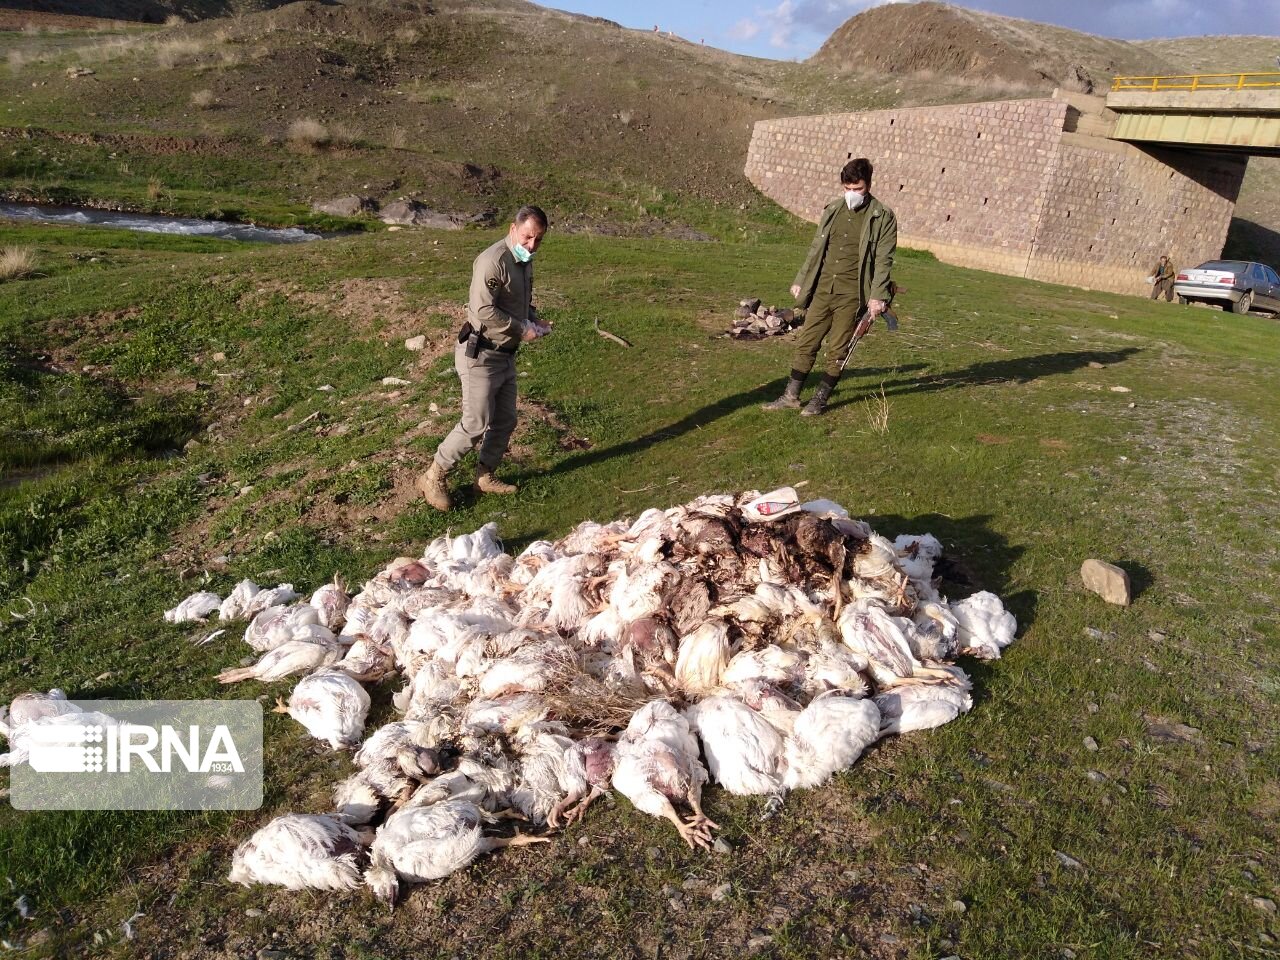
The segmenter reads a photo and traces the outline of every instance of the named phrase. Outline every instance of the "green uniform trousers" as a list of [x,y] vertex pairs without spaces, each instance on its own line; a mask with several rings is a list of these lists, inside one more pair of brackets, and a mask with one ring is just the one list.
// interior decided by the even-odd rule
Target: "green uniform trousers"
[[478,459],[481,468],[490,471],[496,468],[504,456],[517,423],[517,376],[515,355],[493,350],[481,350],[476,359],[465,357],[465,344],[458,344],[455,350],[455,367],[460,378],[462,391],[462,418],[440,445],[435,454],[435,462],[447,472],[469,451],[479,445]]
[[826,374],[834,377],[840,375],[842,362],[849,349],[862,305],[860,295],[856,293],[817,292],[806,312],[804,324],[799,329],[794,356],[791,366],[794,372],[806,374],[811,371],[824,340],[827,344],[824,362]]

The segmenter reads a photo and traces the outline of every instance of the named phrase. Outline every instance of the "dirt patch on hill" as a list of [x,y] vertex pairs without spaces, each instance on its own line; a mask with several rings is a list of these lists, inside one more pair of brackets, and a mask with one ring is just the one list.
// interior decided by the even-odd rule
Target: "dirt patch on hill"
[[277,294],[308,309],[325,312],[346,322],[355,333],[372,333],[388,344],[420,335],[427,337],[424,346],[418,354],[417,367],[428,367],[453,348],[455,334],[466,318],[466,305],[456,301],[415,302],[405,291],[410,278],[394,277],[390,278],[347,278],[321,289],[306,288],[299,284],[286,281],[271,281],[259,284],[250,297]]

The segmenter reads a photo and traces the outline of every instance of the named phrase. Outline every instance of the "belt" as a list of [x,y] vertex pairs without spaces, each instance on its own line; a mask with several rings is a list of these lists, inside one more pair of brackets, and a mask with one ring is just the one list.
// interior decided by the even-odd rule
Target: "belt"
[[499,347],[495,343],[478,331],[474,330],[469,321],[465,321],[456,339],[460,343],[465,343],[473,333],[477,336],[481,349],[497,352],[509,355],[514,355],[519,347],[518,343],[509,346]]

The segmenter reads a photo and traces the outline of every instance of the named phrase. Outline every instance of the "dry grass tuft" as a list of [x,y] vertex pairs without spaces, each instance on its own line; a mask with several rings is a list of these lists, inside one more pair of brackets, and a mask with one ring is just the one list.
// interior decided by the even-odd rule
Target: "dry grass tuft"
[[147,189],[148,199],[155,200],[159,199],[163,192],[163,183],[159,178],[154,176],[149,179]]
[[389,131],[387,143],[388,147],[395,149],[404,149],[408,144],[408,134],[405,128],[396,124]]
[[613,688],[587,674],[579,664],[568,662],[558,666],[542,695],[553,717],[570,723],[576,728],[599,734],[609,734],[626,727],[633,714],[653,698],[645,692],[631,693]]
[[217,100],[212,91],[208,89],[201,89],[192,93],[190,99],[191,105],[198,109],[210,109],[216,105]]
[[313,151],[325,148],[333,142],[333,137],[325,125],[311,118],[304,118],[293,121],[290,125],[286,135],[287,141],[295,147],[308,151]]
[[31,249],[19,247],[5,247],[0,252],[0,282],[19,279],[29,276],[34,273],[36,262],[35,252]]
[[874,432],[882,436],[888,433],[890,418],[890,404],[888,400],[882,382],[878,396],[873,395],[864,401],[868,422]]
[[158,43],[155,48],[155,58],[157,65],[165,69],[170,69],[190,62],[197,58],[204,50],[204,44],[194,40],[176,38]]

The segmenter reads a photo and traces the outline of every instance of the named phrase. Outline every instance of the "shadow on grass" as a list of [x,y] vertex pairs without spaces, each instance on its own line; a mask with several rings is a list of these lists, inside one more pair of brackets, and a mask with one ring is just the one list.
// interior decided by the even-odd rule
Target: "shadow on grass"
[[677,438],[744,407],[763,403],[775,398],[782,386],[771,383],[719,399],[670,424],[631,440],[607,447],[598,447],[567,458],[546,471],[546,475],[556,475],[587,467],[616,458],[635,455],[663,442]]
[[[976,386],[1006,383],[1027,383],[1046,376],[1068,373],[1096,362],[1106,366],[1124,362],[1141,350],[1130,347],[1110,351],[1081,351],[1044,354],[1034,356],[976,363],[967,368],[910,379],[886,382],[882,385],[885,396],[927,393],[967,386]],[[834,401],[827,409],[832,410],[878,396],[880,392],[868,391]],[[850,377],[874,376],[876,371],[853,370],[846,375]]]
[[1128,574],[1130,585],[1130,596],[1131,602],[1136,600],[1153,585],[1153,578],[1148,568],[1136,562],[1127,560],[1120,560],[1115,563]]

